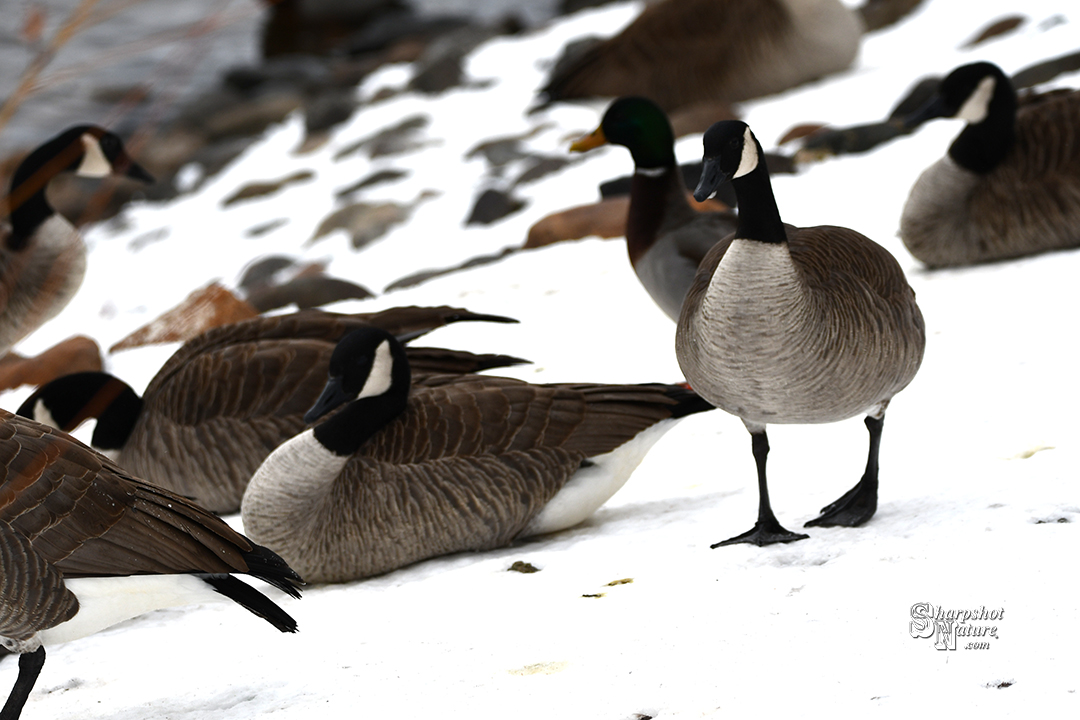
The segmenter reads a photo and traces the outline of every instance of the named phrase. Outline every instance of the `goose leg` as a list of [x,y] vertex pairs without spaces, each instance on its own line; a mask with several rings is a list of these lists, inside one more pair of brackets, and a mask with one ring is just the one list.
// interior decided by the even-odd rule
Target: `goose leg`
[[870,445],[866,470],[859,482],[850,490],[834,502],[822,509],[820,516],[805,523],[804,527],[817,526],[837,526],[856,527],[868,521],[876,513],[878,485],[878,458],[884,415],[880,417],[866,416],[865,422],[870,434]]
[[784,542],[791,542],[808,538],[806,534],[792,533],[780,525],[771,507],[766,480],[766,462],[769,446],[765,430],[763,426],[759,431],[751,430],[753,455],[757,466],[759,497],[759,513],[757,522],[751,530],[727,540],[711,545],[711,548],[741,543],[751,543],[760,546]]
[[45,660],[45,653],[44,646],[40,646],[37,650],[31,653],[21,654],[19,658],[19,672],[16,682],[8,699],[0,713],[0,720],[17,720],[21,714],[24,705],[37,679]]

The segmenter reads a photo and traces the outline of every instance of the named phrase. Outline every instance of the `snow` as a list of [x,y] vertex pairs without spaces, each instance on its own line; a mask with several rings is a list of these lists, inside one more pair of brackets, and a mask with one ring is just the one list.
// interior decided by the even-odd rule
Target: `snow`
[[[982,717],[1078,715],[1080,608],[1068,568],[1080,524],[1074,344],[1080,252],[1072,251],[981,267],[927,273],[895,236],[902,205],[918,173],[942,154],[962,124],[942,120],[869,153],[830,160],[772,180],[782,216],[794,225],[837,224],[857,229],[893,251],[908,274],[927,322],[927,353],[918,377],[890,406],[883,434],[879,512],[861,529],[811,528],[809,539],[788,545],[708,547],[751,526],[758,504],[750,439],[738,418],[717,411],[689,417],[660,440],[624,488],[582,525],[500,550],[441,557],[362,582],[308,588],[299,602],[267,589],[299,621],[300,633],[285,637],[230,603],[151,613],[83,640],[52,648],[24,718],[306,718],[310,717],[588,719],[745,717],[752,712],[894,718],[964,712]],[[565,158],[570,139],[596,126],[606,103],[563,106],[526,116],[547,64],[566,40],[588,33],[613,34],[641,7],[625,3],[579,13],[534,33],[487,42],[468,59],[472,84],[432,98],[406,93],[361,108],[322,148],[300,155],[301,117],[273,129],[225,171],[207,181],[172,203],[132,205],[121,217],[85,231],[91,250],[87,280],[72,304],[18,348],[33,354],[74,333],[90,334],[106,348],[214,278],[233,286],[246,262],[272,252],[330,261],[330,272],[376,289],[419,269],[442,267],[523,242],[528,226],[550,212],[594,200],[597,183],[632,170],[622,147],[589,152],[555,175],[516,189],[528,207],[492,226],[463,226],[474,197],[486,186],[507,187],[521,163],[494,172],[469,150],[491,138],[517,136],[530,151]],[[622,241],[587,240],[537,250],[334,310],[364,311],[405,304],[448,304],[518,317],[519,326],[456,325],[431,334],[430,344],[526,357],[536,362],[507,373],[533,381],[678,382],[673,325],[652,303],[631,273]],[[919,77],[985,58],[1010,71],[1076,49],[1078,12],[1065,1],[931,0],[897,27],[866,37],[856,67],[841,75],[742,107],[745,117],[767,149],[792,125],[819,120],[838,126],[879,120]],[[769,427],[772,502],[781,522],[794,530],[854,484],[866,463],[867,435],[859,417],[831,425]],[[410,202],[432,189],[407,222],[357,253],[342,232],[308,245],[318,222],[336,207],[334,192],[389,166],[410,175],[370,191],[363,200]],[[940,650],[909,632],[913,605],[924,601],[948,610],[1004,610],[988,649]],[[370,160],[362,151],[335,161],[338,151],[418,113],[431,117],[407,154]],[[109,369],[141,390],[176,345],[120,352],[108,358]],[[246,182],[281,178],[302,169],[316,174],[274,196],[222,207],[221,201]],[[1016,32],[969,50],[959,48],[990,22],[1017,12],[1028,19]],[[358,89],[362,98],[408,82],[409,67],[381,70]],[[676,147],[681,161],[700,157],[700,138],[690,136]],[[278,217],[289,222],[255,239],[245,232]],[[13,410],[30,390],[25,388],[0,396],[0,405]],[[3,693],[15,682],[15,662],[0,663]],[[506,571],[519,559],[541,569],[532,575]],[[1080,84],[1075,72],[1046,87]]]

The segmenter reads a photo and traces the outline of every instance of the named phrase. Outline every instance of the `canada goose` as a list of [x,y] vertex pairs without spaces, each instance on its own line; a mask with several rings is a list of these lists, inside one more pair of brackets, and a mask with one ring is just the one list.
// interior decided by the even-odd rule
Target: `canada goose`
[[312,424],[337,407],[340,411],[278,447],[255,473],[243,497],[242,516],[246,532],[274,548],[312,582],[342,582],[385,572],[430,557],[461,551],[501,547],[518,538],[556,531],[581,522],[620,488],[654,442],[680,418],[712,407],[686,387],[674,385],[529,384],[520,380],[490,376],[453,376],[441,385],[410,389],[410,370],[403,349],[393,336],[373,327],[350,332],[338,345],[330,359],[327,387],[306,417]]
[[738,231],[713,248],[703,261],[682,309],[676,336],[677,359],[690,385],[712,404],[740,417],[752,435],[752,446],[758,472],[759,518],[753,529],[716,545],[746,542],[762,545],[806,538],[780,526],[770,506],[765,473],[768,423],[825,423],[865,413],[871,443],[866,471],[857,485],[805,525],[856,526],[866,522],[877,511],[878,451],[885,410],[891,398],[912,380],[921,362],[925,340],[924,323],[913,293],[895,259],[884,249],[852,229],[828,226],[797,228],[782,223],[765,166],[757,161],[763,150],[745,122],[729,121],[715,124],[704,135],[704,171],[694,196],[702,200],[723,178],[732,178],[740,207]]
[[1080,246],[1080,91],[1056,91],[1026,96],[1019,100],[1011,82],[995,64],[983,62],[958,67],[943,80],[931,101],[907,120],[913,126],[935,117],[956,117],[969,123],[949,147],[948,153],[921,174],[912,189],[901,215],[900,236],[912,255],[930,267],[958,266],[1017,257],[1053,250]]
[[736,102],[775,93],[847,68],[857,55],[863,27],[858,15],[838,0],[666,0],[647,6],[637,18],[618,34],[577,52],[566,52],[556,65],[547,84],[540,91],[548,103],[579,98],[637,95],[649,97],[667,111],[702,102]]
[[110,174],[125,175],[144,182],[152,182],[153,178],[127,155],[118,136],[94,125],[80,125],[64,131],[30,153],[14,171],[6,200],[11,228],[0,228],[0,355],[5,353],[20,340],[60,312],[79,288],[85,272],[86,250],[78,230],[49,204],[45,191],[50,181],[59,173],[67,171],[86,177],[103,177]]
[[[403,307],[370,314],[342,315],[309,310],[282,316],[257,318],[209,330],[183,345],[160,369],[141,398],[126,384],[107,373],[79,373],[58,379],[34,392],[19,409],[19,414],[70,432],[89,417],[98,418],[91,444],[101,451],[118,451],[117,462],[128,471],[196,501],[216,513],[236,512],[249,477],[275,447],[304,429],[303,415],[324,387],[328,360],[336,342],[350,330],[372,323],[408,340],[443,325],[464,320],[516,322],[507,318],[447,307]],[[420,373],[470,372],[524,362],[504,355],[480,355],[443,349],[410,347],[407,351]]]
[[17,720],[45,660],[45,646],[80,638],[151,610],[228,599],[241,605],[283,632],[296,632],[296,622],[271,600],[232,574],[250,574],[297,598],[302,580],[274,552],[248,541],[213,514],[173,494],[129,475],[103,456],[64,433],[0,410],[0,587],[0,646],[20,655],[18,679],[0,715],[3,720]]
[[678,319],[683,300],[702,259],[715,242],[735,229],[736,217],[732,212],[696,212],[689,204],[683,179],[676,162],[674,147],[675,138],[666,114],[653,101],[639,97],[625,97],[615,100],[606,111],[598,128],[571,144],[571,151],[584,152],[608,143],[620,145],[629,149],[635,164],[626,225],[626,241],[631,264],[649,295],[673,321]]

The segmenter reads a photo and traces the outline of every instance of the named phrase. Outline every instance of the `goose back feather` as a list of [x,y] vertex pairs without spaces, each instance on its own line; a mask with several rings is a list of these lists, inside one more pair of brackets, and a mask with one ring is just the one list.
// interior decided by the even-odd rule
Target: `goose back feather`
[[[43,409],[66,431],[89,417],[99,417],[93,443],[98,447],[119,450],[118,462],[130,472],[193,499],[214,512],[235,512],[252,473],[274,448],[304,428],[303,416],[325,385],[328,359],[337,340],[350,331],[373,324],[387,325],[390,332],[412,338],[445,324],[462,320],[510,320],[448,307],[411,307],[370,314],[342,315],[310,310],[284,316],[262,317],[212,329],[183,345],[151,380],[141,400],[120,381],[103,374],[89,378],[100,384],[77,388],[83,377],[62,378],[36,392],[20,407],[20,414],[33,417]],[[407,351],[420,370],[420,383],[431,372],[467,372],[523,362],[505,355],[482,355],[443,349],[409,347]],[[113,399],[130,409],[123,417],[109,418]],[[66,412],[57,407],[67,402],[74,406]]]

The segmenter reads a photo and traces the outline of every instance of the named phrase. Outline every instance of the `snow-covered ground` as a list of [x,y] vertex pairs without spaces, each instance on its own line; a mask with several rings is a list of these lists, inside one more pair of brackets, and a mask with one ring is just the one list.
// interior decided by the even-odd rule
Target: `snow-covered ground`
[[[598,719],[777,716],[910,717],[917,713],[1076,717],[1080,708],[1080,605],[1072,583],[1080,517],[1075,324],[1080,303],[1080,252],[1070,251],[991,266],[929,273],[921,269],[895,236],[902,203],[919,172],[944,152],[961,123],[940,121],[865,155],[834,159],[773,180],[781,215],[795,225],[849,225],[895,253],[914,287],[927,323],[927,354],[918,377],[890,406],[882,442],[880,509],[860,529],[811,529],[809,540],[763,548],[745,545],[709,550],[709,544],[748,529],[758,501],[749,436],[738,419],[718,411],[688,418],[660,441],[625,488],[581,527],[493,552],[436,558],[365,582],[308,588],[302,600],[280,599],[302,630],[286,637],[231,604],[154,613],[50,652],[24,718],[308,718],[312,717]],[[376,289],[419,269],[445,266],[523,242],[527,227],[547,213],[597,198],[597,182],[631,171],[630,156],[620,147],[589,153],[562,171],[516,190],[529,204],[518,214],[487,227],[462,224],[479,189],[515,178],[519,165],[492,179],[484,159],[464,157],[479,141],[518,135],[533,153],[565,156],[570,139],[596,126],[606,103],[559,107],[526,117],[544,68],[566,40],[587,33],[613,33],[641,7],[628,3],[581,13],[536,33],[489,42],[470,56],[467,71],[477,83],[433,98],[404,93],[361,110],[316,151],[297,155],[303,125],[299,116],[270,132],[224,172],[172,203],[132,205],[121,218],[88,230],[90,273],[73,304],[18,349],[33,354],[73,333],[90,334],[106,348],[213,278],[232,285],[247,261],[270,252],[330,260],[330,272]],[[653,305],[630,270],[623,242],[591,239],[542,249],[334,310],[363,311],[404,304],[448,304],[516,316],[517,326],[454,326],[430,335],[430,344],[519,355],[536,361],[512,372],[530,381],[677,381],[673,324]],[[928,0],[913,16],[885,32],[868,36],[851,72],[742,107],[766,149],[794,124],[819,120],[840,126],[879,120],[917,79],[973,60],[992,59],[1009,72],[1078,48],[1080,13],[1066,0]],[[794,530],[856,482],[865,464],[866,430],[857,418],[827,426],[770,426],[772,499],[780,521]],[[427,189],[439,194],[417,205],[410,221],[358,253],[341,233],[307,245],[316,226],[335,206],[334,192],[389,166],[410,171],[406,178],[372,189],[363,199],[411,202]],[[909,632],[914,604],[1002,613],[998,619],[968,624],[997,627],[987,649],[942,650]],[[335,161],[341,149],[417,113],[431,117],[414,152],[371,161],[361,152]],[[108,357],[109,369],[141,389],[175,347],[123,351]],[[221,201],[246,182],[284,177],[300,169],[316,176],[268,198],[223,207]],[[1028,18],[1016,32],[969,50],[958,49],[984,27],[1008,13]],[[372,76],[359,90],[364,97],[408,81],[410,68],[398,65]],[[0,692],[8,692],[17,668],[10,660],[0,664]],[[699,137],[678,143],[680,160],[700,157]],[[258,238],[246,231],[280,217],[288,222]],[[0,406],[14,410],[29,390],[0,395]],[[518,559],[541,569],[532,575],[506,571]],[[1075,74],[1058,78],[1054,86],[1080,85]]]

